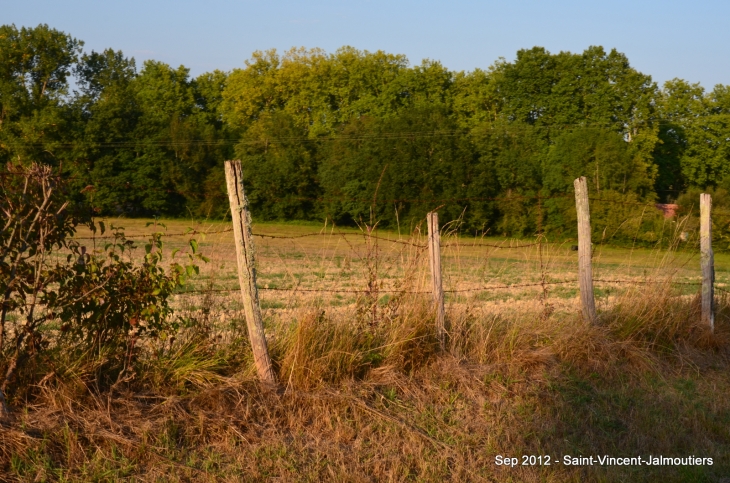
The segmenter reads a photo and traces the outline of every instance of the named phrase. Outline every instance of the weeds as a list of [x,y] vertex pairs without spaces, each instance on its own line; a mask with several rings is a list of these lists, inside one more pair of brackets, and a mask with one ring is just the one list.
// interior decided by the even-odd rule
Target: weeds
[[[127,374],[110,385],[97,384],[99,375],[108,370],[109,355],[100,349],[81,357],[60,347],[21,378],[27,389],[12,396],[17,419],[0,428],[0,481],[112,481],[130,479],[145,481],[371,481],[713,481],[730,471],[730,402],[718,395],[730,390],[729,301],[719,297],[716,332],[711,335],[696,325],[698,301],[670,284],[673,271],[651,273],[640,286],[624,288],[606,295],[597,325],[584,324],[570,297],[557,300],[546,295],[547,272],[558,263],[546,246],[524,262],[534,264],[540,285],[523,300],[485,301],[476,296],[453,299],[446,308],[451,327],[446,351],[439,351],[429,294],[420,294],[427,277],[419,270],[421,253],[406,246],[390,263],[407,269],[392,278],[395,289],[388,300],[378,301],[377,324],[371,325],[373,311],[369,301],[364,319],[357,319],[357,299],[331,306],[324,297],[306,299],[303,294],[267,301],[265,330],[282,391],[274,394],[260,389],[234,294],[214,291],[224,274],[206,280],[207,293],[188,296],[178,307],[179,328],[173,337],[141,340]],[[632,456],[642,454],[713,457],[716,465],[692,468],[652,467],[496,467],[494,456],[523,454]],[[479,269],[462,246],[457,261],[464,272]],[[519,271],[498,261],[494,274]],[[379,261],[378,285],[388,267],[384,258]],[[355,257],[342,257],[342,266],[359,260]]]

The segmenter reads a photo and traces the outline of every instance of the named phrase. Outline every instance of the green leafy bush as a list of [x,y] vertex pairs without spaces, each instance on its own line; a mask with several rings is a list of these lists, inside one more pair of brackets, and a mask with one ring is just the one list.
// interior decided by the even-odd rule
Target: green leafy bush
[[70,203],[67,185],[49,166],[34,165],[27,167],[10,165],[0,178],[0,207],[5,221],[0,232],[0,293],[2,297],[0,322],[0,402],[5,413],[4,395],[26,363],[53,350],[72,351],[82,357],[86,354],[105,352],[108,363],[107,380],[117,376],[127,368],[137,341],[141,336],[158,337],[170,334],[178,328],[170,316],[169,296],[198,270],[196,262],[206,259],[198,252],[196,240],[191,240],[185,263],[172,262],[163,268],[163,233],[155,232],[145,247],[145,254],[141,262],[134,261],[135,242],[126,238],[122,228],[112,226],[109,242],[89,253],[74,237],[78,227],[84,226],[103,235],[106,230],[104,222],[94,222],[89,205]]

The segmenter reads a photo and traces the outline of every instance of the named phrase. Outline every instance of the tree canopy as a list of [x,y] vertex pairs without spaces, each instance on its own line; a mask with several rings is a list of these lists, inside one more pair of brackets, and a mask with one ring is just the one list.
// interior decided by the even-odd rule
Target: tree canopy
[[[93,195],[95,207],[105,214],[222,217],[226,212],[223,160],[240,157],[255,218],[264,219],[332,220],[345,225],[376,217],[383,226],[412,225],[437,206],[446,220],[459,220],[465,228],[509,235],[526,235],[541,232],[571,233],[570,195],[574,177],[585,175],[597,197],[635,202],[670,202],[690,191],[699,189],[730,190],[730,86],[716,85],[711,91],[677,78],[659,87],[649,76],[634,69],[624,54],[593,45],[581,53],[552,53],[541,47],[518,51],[513,62],[501,59],[489,67],[468,72],[452,72],[434,59],[413,65],[402,55],[344,47],[331,54],[319,49],[293,49],[281,54],[273,50],[256,52],[238,69],[206,73],[193,78],[187,68],[149,60],[140,65],[120,51],[84,52],[82,41],[46,25],[31,27],[0,26],[0,159],[4,164],[40,162],[61,167],[79,190]],[[602,229],[619,223],[606,210]]]

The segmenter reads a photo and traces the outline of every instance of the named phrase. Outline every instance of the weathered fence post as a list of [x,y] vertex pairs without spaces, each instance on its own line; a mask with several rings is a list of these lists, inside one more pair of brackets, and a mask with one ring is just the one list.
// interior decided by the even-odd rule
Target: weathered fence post
[[438,216],[438,212],[429,212],[427,215],[429,260],[432,277],[432,290],[433,302],[435,306],[436,316],[437,335],[442,351],[445,347],[446,331],[445,322],[444,294],[442,284],[442,279],[440,249],[440,238]]
[[712,202],[711,195],[704,193],[700,195],[700,238],[701,260],[702,279],[701,300],[701,313],[702,323],[708,325],[711,331],[714,331],[714,254],[712,248],[711,214]]
[[260,380],[271,387],[276,386],[276,380],[268,351],[260,308],[256,280],[253,237],[251,231],[251,218],[248,208],[248,202],[244,192],[240,159],[235,161],[225,161],[225,173],[233,224],[233,229],[238,269],[239,281],[249,337],[252,347],[255,364]]
[[577,216],[578,232],[578,269],[579,284],[583,316],[587,320],[593,323],[597,320],[594,297],[591,262],[592,254],[590,215],[587,182],[585,177],[580,177],[574,181]]

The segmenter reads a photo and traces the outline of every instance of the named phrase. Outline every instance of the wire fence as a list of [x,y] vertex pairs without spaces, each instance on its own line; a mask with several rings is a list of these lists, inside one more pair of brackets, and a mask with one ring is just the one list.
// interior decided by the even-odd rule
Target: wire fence
[[[254,232],[253,236],[263,239],[280,240],[298,240],[307,238],[340,237],[345,239],[354,237],[371,242],[383,242],[426,250],[428,245],[419,241],[399,239],[379,235],[368,231],[350,232],[332,229],[309,233],[289,235]],[[573,238],[550,242],[540,235],[537,241],[527,242],[508,240],[501,243],[494,243],[481,239],[463,240],[449,241],[441,245],[442,248],[485,248],[501,250],[517,250],[521,249],[557,245],[566,245],[577,240]],[[258,287],[258,290],[276,292],[350,294],[396,293],[401,294],[430,294],[431,290],[411,290],[395,287],[372,287],[365,289],[343,288],[316,288],[295,286],[289,287],[273,287],[265,285]],[[178,232],[154,231],[146,234],[126,235],[96,235],[75,237],[79,240],[134,239],[157,237],[189,237],[233,233],[232,226],[220,229],[206,230],[190,229]],[[444,293],[456,294],[538,287],[545,289],[552,286],[578,284],[577,279],[505,284],[493,284],[474,287],[445,289]],[[655,280],[615,279],[594,278],[593,282],[603,284],[640,285],[659,283]],[[593,197],[591,201],[637,206],[644,208],[658,208],[656,203],[631,202]],[[240,288],[207,288],[181,291],[177,294],[224,293],[236,292]],[[572,194],[556,196],[518,196],[506,198],[488,198],[492,200],[539,199],[573,198]],[[397,201],[432,201],[436,202],[473,200],[482,198],[458,198],[460,199],[404,200],[387,200],[388,202]],[[702,282],[670,280],[671,285],[699,286]],[[309,198],[309,200],[321,200],[321,198]],[[675,206],[674,210],[679,212],[679,207]]]
[[[278,235],[253,232],[253,236],[265,239],[294,240],[306,238],[334,236],[343,237],[355,237],[381,241],[389,243],[405,245],[423,249],[428,248],[425,244],[381,236],[368,233],[338,232],[320,232],[295,235]],[[136,235],[126,235],[75,236],[74,240],[99,240],[150,239],[157,236],[162,237],[174,237],[203,235],[203,236],[233,232],[233,227],[220,230],[201,231],[192,229],[182,232],[167,233],[163,232],[154,232]],[[442,247],[458,246],[463,247],[486,247],[498,249],[517,249],[550,244],[564,244],[576,239],[568,239],[558,242],[545,241],[513,244],[510,240],[500,244],[477,241],[462,243],[457,242],[442,244]]]
[[[333,289],[293,287],[272,287],[259,285],[256,290],[263,291],[297,293],[342,294],[373,295],[371,294],[426,295],[432,294],[432,290],[412,290],[395,288],[379,287],[375,289]],[[510,290],[510,289],[543,287],[562,285],[571,285],[578,286],[578,279],[569,280],[523,283],[481,286],[473,288],[451,289],[445,289],[444,292],[452,294],[476,292],[489,292],[495,290]],[[702,285],[701,281],[646,280],[620,280],[592,279],[596,283],[619,284],[631,286],[640,285],[663,285],[663,284],[698,287]],[[182,296],[184,295],[222,293],[233,293],[240,292],[241,287],[232,287],[230,288],[206,288],[188,289],[176,291],[174,295]],[[730,294],[730,289],[715,285],[714,289],[724,293]],[[28,303],[22,305],[41,305]]]
[[[380,287],[376,289],[316,289],[297,287],[280,287],[256,286],[259,291],[321,293],[339,294],[343,293],[360,294],[385,293],[406,294],[432,294],[432,290],[411,290],[395,288]],[[452,289],[445,289],[444,293],[485,292],[496,290],[506,290],[519,288],[542,287],[573,284],[578,287],[578,280],[563,280],[557,281],[522,283],[498,285],[491,285],[472,288]],[[594,278],[592,282],[597,283],[632,285],[660,285],[664,284],[686,286],[702,286],[702,281],[642,280],[625,280],[617,279],[611,280]],[[178,291],[177,295],[213,293],[231,293],[240,291],[240,287],[233,288],[207,288]],[[717,286],[714,287],[723,292],[730,293],[730,290]]]
[[[457,203],[481,201],[509,201],[572,199],[574,194],[543,195],[520,195],[500,197],[438,198],[370,199],[349,197],[320,198],[293,197],[292,200],[326,202],[341,202],[346,201],[374,203]],[[357,238],[364,240],[368,243],[381,242],[426,250],[428,245],[419,241],[418,236],[408,239],[394,238],[377,234],[369,229],[358,232],[346,232],[332,229],[327,231],[290,235],[254,232],[253,236],[263,239],[280,240],[298,240],[307,238],[340,237],[344,239]],[[537,240],[528,242],[511,240],[495,243],[477,237],[467,241],[457,239],[442,244],[440,248],[484,248],[500,250],[516,250],[538,247],[541,251],[544,246],[565,245],[576,240],[572,238],[549,242],[544,236],[539,235]],[[127,235],[122,233],[75,236],[75,240],[88,240],[97,241],[109,240],[122,241],[140,239],[206,236],[233,233],[232,226],[218,229],[202,230],[192,228],[184,231],[170,232],[163,230],[155,230],[148,233]],[[275,287],[266,285],[257,287],[260,291],[318,293],[357,294],[388,293],[413,294],[431,294],[432,290],[409,290],[397,287],[370,287],[366,289],[343,288]],[[543,280],[536,282],[524,282],[509,284],[489,284],[476,287],[452,288],[442,291],[449,294],[483,292],[538,287],[545,289],[552,286],[579,285],[577,280]],[[667,205],[648,202],[619,200],[599,197],[588,198],[595,203],[607,203],[663,210]],[[656,284],[658,280],[613,279],[593,278],[593,282],[603,284],[638,285]],[[184,290],[176,293],[181,294],[225,293],[238,291],[240,288],[209,288]],[[674,215],[681,212],[689,213],[696,211],[695,207],[685,207],[674,204],[669,208]],[[686,281],[670,280],[665,283],[683,286],[701,286],[701,281]],[[161,188],[135,187],[139,189],[151,189],[188,196],[189,193]],[[122,186],[126,189],[136,189],[129,183],[109,183],[109,186]],[[4,176],[24,175],[23,172],[8,171],[0,174]],[[722,287],[715,287],[722,292],[730,292]],[[715,211],[720,216],[730,215]],[[91,185],[84,189],[97,189]]]

